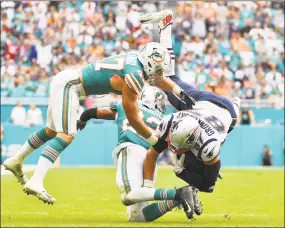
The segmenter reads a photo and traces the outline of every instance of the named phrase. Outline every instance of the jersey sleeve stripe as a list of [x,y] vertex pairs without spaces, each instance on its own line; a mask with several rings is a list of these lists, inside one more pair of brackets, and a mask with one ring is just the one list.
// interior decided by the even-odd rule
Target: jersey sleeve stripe
[[209,143],[213,141],[217,141],[217,139],[213,138],[210,139],[203,144],[200,148],[198,152],[198,156],[196,156],[200,159],[201,159],[201,155],[204,149]]
[[130,73],[130,75],[135,84],[139,90],[140,92],[142,90],[141,86],[137,79],[136,79],[132,73]]
[[[135,90],[132,86],[132,85],[129,80],[128,76],[126,73],[125,80],[125,81],[130,88],[134,90]],[[138,92],[136,91],[135,91],[136,93]]]
[[126,74],[125,79],[126,82],[131,89],[133,89],[138,95],[140,92],[140,90],[136,86],[134,82],[129,74]]

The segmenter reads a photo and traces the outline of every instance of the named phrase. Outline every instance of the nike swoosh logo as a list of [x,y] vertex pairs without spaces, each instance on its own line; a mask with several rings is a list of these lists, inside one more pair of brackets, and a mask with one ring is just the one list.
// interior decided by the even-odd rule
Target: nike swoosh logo
[[150,21],[150,19],[148,20],[141,20],[141,24],[142,23]]
[[186,204],[188,207],[188,211],[186,212],[190,212],[188,213],[192,212],[192,210],[189,204],[186,202]]

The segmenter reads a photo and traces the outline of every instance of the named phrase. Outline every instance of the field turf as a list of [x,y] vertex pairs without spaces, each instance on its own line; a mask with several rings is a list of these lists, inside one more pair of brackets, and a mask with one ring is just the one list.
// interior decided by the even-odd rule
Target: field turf
[[[223,179],[219,180],[213,194],[198,193],[204,205],[204,213],[194,221],[187,220],[183,210],[172,211],[153,223],[130,223],[126,221],[126,209],[121,203],[119,193],[115,185],[115,168],[56,168],[49,171],[45,183],[45,187],[57,200],[56,204],[52,206],[43,203],[34,197],[25,195],[21,186],[12,175],[1,176],[1,226],[25,226],[29,227],[68,226],[80,227],[85,226],[113,227],[142,226],[148,227],[152,226],[165,227],[203,227],[207,226],[222,227],[238,226],[273,227],[284,227],[284,173],[283,169],[274,170],[268,169],[239,170],[227,169],[222,170]],[[179,187],[185,184],[175,177],[171,169],[160,169],[156,186],[163,187]]]

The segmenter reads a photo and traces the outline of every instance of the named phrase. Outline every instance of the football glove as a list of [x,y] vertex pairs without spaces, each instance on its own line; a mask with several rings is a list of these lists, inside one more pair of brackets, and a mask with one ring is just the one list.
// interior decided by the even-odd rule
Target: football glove
[[175,155],[173,158],[173,164],[174,172],[177,174],[181,173],[183,171],[184,167],[185,154],[181,154],[183,155]]
[[183,90],[181,90],[180,95],[181,101],[182,101],[184,105],[183,106],[185,107],[182,107],[182,110],[192,109],[196,102],[195,99],[190,96]]

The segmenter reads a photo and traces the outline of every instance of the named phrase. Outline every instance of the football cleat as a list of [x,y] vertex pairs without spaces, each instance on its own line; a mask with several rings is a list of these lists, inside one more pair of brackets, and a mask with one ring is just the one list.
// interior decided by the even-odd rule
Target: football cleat
[[196,189],[196,188],[192,186],[193,195],[194,207],[194,211],[196,215],[201,215],[203,211],[203,208],[202,203],[198,198],[197,192],[198,194],[198,189]]
[[4,161],[3,165],[5,168],[5,169],[10,171],[14,174],[18,181],[19,182],[23,185],[28,181],[28,180],[27,176],[23,173],[22,167],[23,165],[18,158],[14,157],[11,157]]
[[32,195],[36,196],[39,200],[43,201],[44,203],[53,204],[56,202],[56,199],[51,196],[51,195],[47,193],[43,186],[39,186],[30,181],[29,181],[24,185],[23,190],[27,195]]
[[184,211],[188,219],[194,219],[194,202],[193,191],[191,186],[187,186],[180,189],[182,190],[180,197],[180,201],[184,209]]
[[160,29],[161,30],[165,29],[169,24],[172,24],[173,20],[173,12],[170,10],[165,10],[158,12],[149,14],[141,15],[139,21],[143,24],[150,24],[157,25]]

